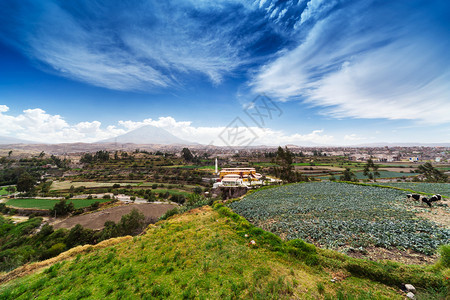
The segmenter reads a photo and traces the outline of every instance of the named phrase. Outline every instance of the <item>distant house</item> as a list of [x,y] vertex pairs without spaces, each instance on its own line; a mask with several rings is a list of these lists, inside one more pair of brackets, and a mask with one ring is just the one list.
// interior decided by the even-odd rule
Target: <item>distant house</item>
[[436,157],[435,160],[435,162],[439,163],[439,161],[440,163],[442,158],[441,157]]
[[417,157],[409,157],[409,161],[412,162],[418,162],[419,160],[419,158]]

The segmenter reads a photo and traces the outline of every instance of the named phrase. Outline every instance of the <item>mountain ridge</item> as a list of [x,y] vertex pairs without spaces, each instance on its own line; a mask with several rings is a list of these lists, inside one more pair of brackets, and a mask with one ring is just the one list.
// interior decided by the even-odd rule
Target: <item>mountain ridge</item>
[[149,125],[145,125],[119,136],[95,142],[98,143],[123,143],[146,144],[162,144],[166,145],[179,144],[183,144],[190,145],[194,143],[186,141],[175,136],[166,130],[155,126]]

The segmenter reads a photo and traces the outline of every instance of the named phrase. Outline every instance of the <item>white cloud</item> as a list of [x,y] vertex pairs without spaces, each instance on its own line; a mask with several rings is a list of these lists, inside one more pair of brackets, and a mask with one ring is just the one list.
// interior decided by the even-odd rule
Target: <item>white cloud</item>
[[[111,125],[104,127],[99,121],[81,122],[72,125],[68,123],[59,115],[52,115],[47,113],[41,109],[37,108],[24,110],[23,113],[16,116],[0,113],[0,135],[10,136],[27,140],[48,143],[79,142],[94,142],[117,136],[146,125],[150,125],[164,129],[176,136],[182,139],[203,144],[212,144],[220,146],[229,145],[236,145],[220,137],[226,128],[225,126],[209,127],[194,127],[190,121],[178,121],[171,117],[160,117],[157,119],[145,119],[142,121],[122,120],[118,121],[116,125]],[[314,143],[321,144],[328,144],[333,142],[333,136],[324,134],[323,130],[316,130],[309,133],[303,134],[298,133],[289,135],[281,131],[268,128],[250,127],[250,130],[257,138],[252,145],[274,145]],[[246,129],[245,127],[238,127],[239,131]]]
[[300,25],[310,20],[311,19],[315,19],[324,14],[330,10],[336,5],[337,1],[325,0],[310,0],[307,4],[307,6],[301,15],[298,27]]
[[[314,106],[322,107],[321,113],[339,118],[380,118],[396,120],[406,119],[429,124],[440,124],[450,122],[450,61],[448,57],[449,39],[439,35],[440,30],[434,30],[431,17],[416,14],[400,15],[396,12],[387,20],[381,24],[379,18],[386,7],[368,9],[363,5],[356,5],[339,10],[314,23],[305,40],[297,47],[290,51],[281,52],[278,58],[261,68],[251,82],[254,92],[267,94],[284,101],[299,99]],[[305,18],[314,12],[320,15],[322,1],[311,0],[304,12]]]
[[[92,2],[86,2],[80,10],[90,17],[86,19],[69,9],[52,1],[28,3],[31,10],[22,10],[11,15],[11,23],[15,23],[14,32],[10,37],[0,35],[6,42],[12,44],[32,59],[45,63],[60,75],[94,85],[119,90],[150,90],[159,88],[176,87],[182,85],[183,74],[203,74],[216,84],[222,81],[223,76],[230,73],[247,60],[245,45],[259,34],[251,34],[248,38],[236,39],[234,31],[243,25],[248,4],[240,1],[242,18],[236,17],[236,20],[223,20],[219,23],[207,22],[201,15],[215,11],[218,15],[227,13],[227,5],[238,5],[236,0],[217,2],[198,1],[175,3],[143,2],[123,9],[119,7],[111,8],[106,5],[101,7]],[[116,10],[106,18],[102,15],[107,9]]]
[[0,113],[9,111],[9,107],[5,105],[0,105]]
[[363,140],[367,139],[365,137],[361,137],[355,134],[348,134],[350,135],[345,135],[344,138],[345,141],[356,141]]
[[125,130],[112,126],[102,129],[100,121],[86,122],[82,122],[72,125],[68,124],[60,115],[52,115],[39,108],[24,110],[22,114],[15,116],[3,113],[0,113],[0,135],[11,136],[27,140],[48,143],[75,142],[92,142],[125,133]]

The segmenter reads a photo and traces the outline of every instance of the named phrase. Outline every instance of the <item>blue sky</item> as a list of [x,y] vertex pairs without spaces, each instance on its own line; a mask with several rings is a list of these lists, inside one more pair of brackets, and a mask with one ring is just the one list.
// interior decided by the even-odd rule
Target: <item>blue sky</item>
[[[378,1],[298,0],[284,1],[266,0],[244,1],[233,0],[211,1],[198,0],[168,1],[30,1],[0,1],[0,135],[44,142],[92,142],[117,135],[147,124],[163,128],[181,138],[205,144],[223,145],[231,141],[220,138],[227,128],[237,126],[255,138],[252,144],[345,145],[381,142],[450,142],[450,8],[449,1]],[[265,124],[257,124],[245,111],[255,113],[262,101],[276,107],[277,113],[270,116],[263,111]],[[259,95],[265,95],[266,100],[253,100]]]

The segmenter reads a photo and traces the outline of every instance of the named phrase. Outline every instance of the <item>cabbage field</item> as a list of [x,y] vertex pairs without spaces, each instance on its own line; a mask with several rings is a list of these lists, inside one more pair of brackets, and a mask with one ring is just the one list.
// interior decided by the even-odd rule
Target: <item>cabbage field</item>
[[450,243],[450,230],[441,227],[427,220],[418,218],[415,214],[406,209],[406,192],[393,189],[333,182],[311,182],[283,186],[259,191],[247,196],[242,200],[231,203],[230,207],[237,213],[243,216],[256,225],[289,240],[299,238],[325,247],[336,248],[345,246],[360,247],[374,246],[388,248],[411,249],[428,255],[434,253],[438,245]]

